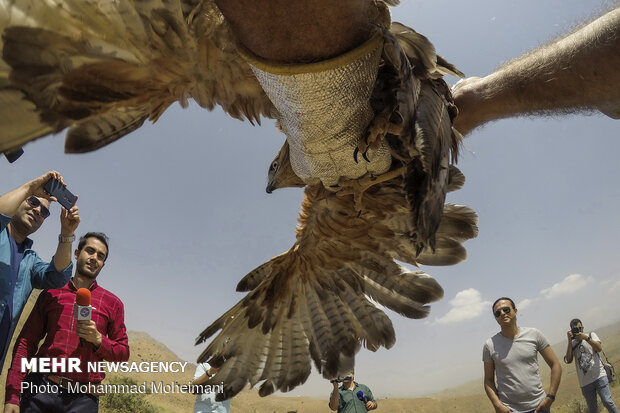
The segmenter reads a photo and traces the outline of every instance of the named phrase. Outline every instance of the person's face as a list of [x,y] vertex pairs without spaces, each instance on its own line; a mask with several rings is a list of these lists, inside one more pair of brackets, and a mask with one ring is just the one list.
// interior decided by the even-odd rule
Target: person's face
[[511,323],[516,317],[517,310],[512,307],[511,301],[506,300],[501,300],[497,302],[493,308],[493,313],[498,324],[502,325],[506,325]]
[[107,249],[104,243],[98,239],[90,236],[81,250],[76,249],[75,253],[76,263],[76,270],[79,274],[88,278],[95,279],[103,267],[107,256]]
[[21,203],[12,219],[13,225],[15,225],[19,231],[26,235],[30,235],[38,230],[44,221],[49,215],[49,200],[35,196],[31,196]]

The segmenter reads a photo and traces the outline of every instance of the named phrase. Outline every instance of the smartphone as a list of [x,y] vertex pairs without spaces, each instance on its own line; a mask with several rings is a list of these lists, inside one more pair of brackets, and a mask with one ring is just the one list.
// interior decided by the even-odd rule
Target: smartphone
[[68,210],[76,203],[77,197],[68,190],[61,182],[54,178],[49,179],[44,186],[44,188],[50,195],[54,196],[63,207]]

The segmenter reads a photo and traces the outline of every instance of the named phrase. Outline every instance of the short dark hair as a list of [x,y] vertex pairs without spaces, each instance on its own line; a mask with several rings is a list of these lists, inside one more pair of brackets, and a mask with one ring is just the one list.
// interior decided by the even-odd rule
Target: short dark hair
[[86,243],[88,238],[95,238],[102,242],[106,247],[106,256],[103,262],[108,259],[109,253],[109,248],[108,243],[109,239],[107,235],[101,232],[88,232],[82,236],[79,241],[77,248],[80,252]]
[[575,318],[571,320],[570,325],[571,328],[575,326],[580,323],[583,324],[580,319],[576,318]]
[[516,307],[513,300],[507,297],[501,297],[496,300],[495,301],[492,306],[492,312],[496,304],[500,301],[505,300],[510,302],[512,307],[512,308],[516,310]]

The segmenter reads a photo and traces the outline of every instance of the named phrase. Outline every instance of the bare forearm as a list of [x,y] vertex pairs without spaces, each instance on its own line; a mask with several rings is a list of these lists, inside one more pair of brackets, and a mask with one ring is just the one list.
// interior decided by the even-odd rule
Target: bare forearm
[[[512,103],[502,108],[509,115],[512,111],[523,112],[533,112],[547,110],[596,107],[600,102],[620,101],[620,72],[618,68],[620,64],[620,7],[619,7],[568,36],[511,63],[491,77],[491,84],[506,78]],[[505,88],[499,93],[507,93]]]
[[203,374],[197,378],[193,380],[192,379],[192,384],[197,385],[204,384],[208,382],[212,375],[216,373],[217,369],[216,369],[212,367]]
[[494,382],[490,382],[486,379],[484,382],[484,388],[487,395],[493,406],[496,407],[501,404],[501,402],[497,394],[497,390]]
[[557,390],[558,390],[561,379],[562,369],[560,364],[558,361],[551,369],[551,373],[550,386],[549,393],[555,395],[557,394]]
[[572,341],[570,338],[568,341],[566,355],[565,353],[564,360],[567,363],[571,363],[573,359],[572,342]]
[[191,384],[198,385],[206,383],[209,379],[210,378],[206,373],[191,381]]
[[339,393],[337,387],[335,387],[330,395],[329,406],[332,411],[336,411],[338,409],[339,403]]
[[54,266],[57,271],[61,272],[68,267],[71,262],[72,247],[72,243],[63,242],[59,242],[54,257]]
[[507,64],[486,77],[468,79],[455,92],[455,100],[462,116],[456,118],[455,127],[464,134],[480,125],[492,120],[534,113],[573,112],[584,110],[600,110],[613,117],[620,116],[620,72],[617,68],[620,64],[620,6],[567,36],[557,40]]
[[599,342],[592,340],[590,340],[589,343],[592,347],[594,351],[598,352],[602,351],[602,344]]
[[64,183],[61,174],[55,171],[50,171],[32,180],[9,192],[0,196],[0,213],[12,217],[21,203],[29,196],[33,195],[50,199],[48,194],[43,188],[44,185],[50,178],[54,178]]
[[29,196],[33,194],[33,190],[29,182],[7,193],[0,196],[0,213],[1,213],[7,216],[12,217],[15,213],[20,204]]
[[215,0],[239,41],[256,55],[272,61],[293,63],[317,61],[339,55],[361,44],[369,38],[371,15],[375,10],[372,0],[343,0],[336,2],[332,0],[311,0],[302,2],[287,0],[268,0],[260,2],[260,6],[253,0]]

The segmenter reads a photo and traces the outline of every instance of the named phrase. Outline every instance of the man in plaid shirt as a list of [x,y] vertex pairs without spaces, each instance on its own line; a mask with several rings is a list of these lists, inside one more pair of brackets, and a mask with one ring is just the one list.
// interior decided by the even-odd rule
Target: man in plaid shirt
[[[108,240],[104,233],[89,232],[82,237],[75,252],[76,272],[67,285],[61,288],[42,291],[15,345],[13,360],[7,379],[4,413],[23,412],[54,412],[75,411],[86,412],[98,412],[98,395],[94,392],[80,392],[70,391],[78,385],[91,385],[87,388],[95,388],[105,378],[105,372],[89,371],[88,364],[103,361],[118,362],[127,361],[129,357],[128,339],[124,322],[124,306],[120,299],[97,284],[96,279],[108,256]],[[58,374],[22,371],[22,358],[31,361],[33,357],[55,359],[69,365],[70,359],[80,359],[79,369],[68,369]],[[88,288],[91,292],[92,320],[74,321],[74,305],[78,288]],[[44,342],[37,351],[38,343],[44,338]]]

